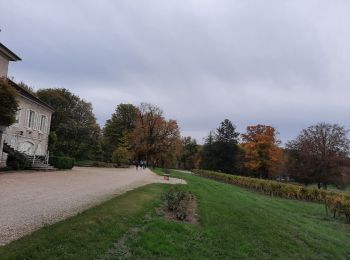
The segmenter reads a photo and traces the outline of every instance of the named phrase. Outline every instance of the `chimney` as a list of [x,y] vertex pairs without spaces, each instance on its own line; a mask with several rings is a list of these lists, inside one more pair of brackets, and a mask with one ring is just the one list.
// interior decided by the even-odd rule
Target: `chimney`
[[9,62],[12,61],[18,61],[22,59],[20,58],[14,53],[1,43],[0,44],[0,77],[7,77],[8,75],[8,70]]

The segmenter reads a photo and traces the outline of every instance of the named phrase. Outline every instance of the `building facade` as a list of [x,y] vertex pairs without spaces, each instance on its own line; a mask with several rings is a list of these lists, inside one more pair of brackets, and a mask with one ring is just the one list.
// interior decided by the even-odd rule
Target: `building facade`
[[48,138],[50,130],[50,125],[53,109],[28,91],[7,78],[9,61],[18,61],[20,58],[3,45],[0,42],[0,75],[17,92],[18,109],[15,123],[8,127],[1,127],[0,140],[0,166],[6,166],[7,154],[3,151],[3,147],[7,146],[29,157],[48,157]]

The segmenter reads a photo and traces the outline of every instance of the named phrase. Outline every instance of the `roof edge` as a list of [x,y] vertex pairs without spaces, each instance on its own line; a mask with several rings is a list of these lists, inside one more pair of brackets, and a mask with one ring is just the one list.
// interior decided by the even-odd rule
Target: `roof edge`
[[47,108],[53,112],[55,112],[54,108],[53,108],[49,105],[40,99],[29,92],[25,89],[14,82],[8,78],[6,77],[0,77],[0,79],[6,80],[12,87],[14,87],[19,94],[34,101],[40,105],[41,105]]
[[10,61],[19,61],[22,59],[18,56],[4,45],[0,42],[0,52],[6,56]]

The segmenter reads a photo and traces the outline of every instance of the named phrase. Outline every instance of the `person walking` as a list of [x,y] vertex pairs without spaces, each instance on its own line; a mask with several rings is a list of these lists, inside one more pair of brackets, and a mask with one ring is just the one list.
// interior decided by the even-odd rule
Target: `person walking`
[[140,160],[140,168],[143,169],[143,162],[144,164],[143,160]]
[[136,170],[138,170],[139,164],[138,160],[136,160],[134,161],[136,168]]

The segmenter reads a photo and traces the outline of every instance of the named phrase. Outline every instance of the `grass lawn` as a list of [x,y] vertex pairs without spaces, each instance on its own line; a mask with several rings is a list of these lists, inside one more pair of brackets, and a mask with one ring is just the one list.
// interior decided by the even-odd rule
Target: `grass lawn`
[[199,205],[198,209],[200,224],[196,225],[167,220],[156,214],[154,209],[160,202],[161,195],[170,186],[158,184],[151,185],[132,191],[70,219],[40,230],[26,237],[0,248],[0,259],[16,258],[40,258],[44,259],[57,258],[83,259],[102,258],[115,258],[162,259],[166,258],[173,259],[253,258],[258,259],[350,259],[350,225],[344,223],[343,219],[326,218],[324,206],[319,204],[274,198],[248,191],[238,187],[183,173],[173,172],[174,176],[185,178],[189,185],[183,187],[196,195]]

